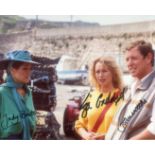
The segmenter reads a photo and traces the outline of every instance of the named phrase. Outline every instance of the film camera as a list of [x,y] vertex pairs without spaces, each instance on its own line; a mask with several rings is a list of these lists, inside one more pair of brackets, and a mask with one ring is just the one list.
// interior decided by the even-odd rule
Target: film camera
[[55,69],[53,66],[53,61],[50,59],[41,57],[33,56],[32,55],[32,59],[35,61],[39,62],[40,64],[33,67],[31,79],[30,86],[32,90],[34,106],[35,106],[37,118],[37,126],[36,131],[33,138],[36,139],[62,139],[62,137],[59,133],[60,125],[57,120],[53,112],[55,109],[57,103],[56,100],[56,90],[55,83],[57,79],[57,75],[56,74]]

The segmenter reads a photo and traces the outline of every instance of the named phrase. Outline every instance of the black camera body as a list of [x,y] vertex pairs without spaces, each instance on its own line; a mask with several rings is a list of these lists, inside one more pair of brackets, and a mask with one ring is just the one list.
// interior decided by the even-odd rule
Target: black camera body
[[57,79],[57,77],[55,69],[51,59],[34,56],[31,58],[35,61],[39,62],[40,64],[33,67],[32,72],[30,86],[32,90],[33,100],[36,111],[37,121],[37,126],[36,131],[34,135],[33,139],[63,139],[59,132],[60,126],[53,112],[54,111],[57,104],[56,95],[56,90],[55,83]]

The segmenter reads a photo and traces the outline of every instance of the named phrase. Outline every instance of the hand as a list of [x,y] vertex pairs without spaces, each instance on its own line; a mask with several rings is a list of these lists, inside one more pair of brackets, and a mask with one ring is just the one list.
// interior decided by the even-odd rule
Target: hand
[[105,134],[102,134],[96,133],[95,136],[93,136],[94,139],[99,140],[104,140],[105,138]]
[[83,139],[88,140],[95,140],[95,133],[93,132],[85,132],[82,136]]
[[83,136],[85,140],[104,140],[105,136],[104,134],[100,134],[92,132],[86,132]]

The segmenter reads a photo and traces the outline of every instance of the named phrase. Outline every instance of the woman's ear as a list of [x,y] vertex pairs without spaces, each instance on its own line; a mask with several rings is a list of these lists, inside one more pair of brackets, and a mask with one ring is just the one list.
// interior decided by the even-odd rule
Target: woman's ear
[[10,70],[11,75],[13,75],[15,73],[16,69],[11,67]]

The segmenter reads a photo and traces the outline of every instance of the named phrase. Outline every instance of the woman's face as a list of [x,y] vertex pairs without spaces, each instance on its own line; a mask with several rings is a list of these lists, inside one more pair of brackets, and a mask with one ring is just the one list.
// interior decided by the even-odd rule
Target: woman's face
[[100,62],[97,62],[95,66],[95,76],[97,81],[100,86],[104,88],[108,88],[108,87],[113,85],[112,80],[112,74],[110,70],[109,70],[107,66]]
[[11,69],[11,73],[13,77],[14,80],[19,83],[27,84],[29,82],[31,74],[32,66],[31,64],[27,63],[23,63],[18,69],[14,68]]

